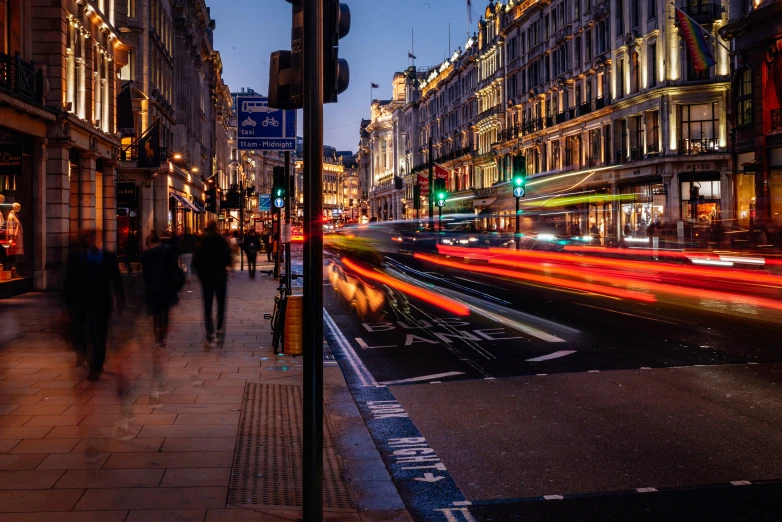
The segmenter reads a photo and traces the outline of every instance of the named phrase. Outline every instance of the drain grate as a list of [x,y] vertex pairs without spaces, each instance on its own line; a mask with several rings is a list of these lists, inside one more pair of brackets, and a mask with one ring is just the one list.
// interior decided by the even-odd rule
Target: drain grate
[[[245,507],[302,507],[301,487],[303,442],[302,423],[302,387],[298,385],[248,383],[245,388],[245,394],[231,476],[228,503]],[[356,509],[334,442],[335,436],[329,422],[324,418],[324,507],[331,509]]]

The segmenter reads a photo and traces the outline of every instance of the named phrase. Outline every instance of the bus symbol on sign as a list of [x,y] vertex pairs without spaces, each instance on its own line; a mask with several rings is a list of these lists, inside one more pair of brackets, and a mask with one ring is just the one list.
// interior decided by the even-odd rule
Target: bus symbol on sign
[[283,208],[285,203],[283,198],[276,198],[274,201],[274,206],[277,208]]
[[515,197],[519,198],[524,196],[525,192],[524,187],[514,187],[513,193]]

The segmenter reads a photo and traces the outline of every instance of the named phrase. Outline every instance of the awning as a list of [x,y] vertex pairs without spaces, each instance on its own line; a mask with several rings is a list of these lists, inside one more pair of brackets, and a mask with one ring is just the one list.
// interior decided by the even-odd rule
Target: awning
[[484,216],[506,212],[511,211],[515,212],[516,205],[515,198],[498,198],[489,205],[482,210],[478,215],[480,216]]
[[196,200],[197,201],[192,202],[195,207],[197,208],[199,213],[206,213],[206,210],[202,203]]
[[175,193],[171,193],[171,197],[172,197],[182,205],[183,209],[187,211],[191,211],[197,213],[203,213],[203,211],[197,207],[190,201],[184,197],[180,195]]

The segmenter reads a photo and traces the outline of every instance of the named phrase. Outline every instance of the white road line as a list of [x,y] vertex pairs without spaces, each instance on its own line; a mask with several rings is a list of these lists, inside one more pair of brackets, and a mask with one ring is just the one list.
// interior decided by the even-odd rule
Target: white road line
[[376,384],[371,374],[356,353],[341,331],[328,313],[324,307],[323,312],[324,324],[331,330],[334,336],[341,347],[346,357],[356,373],[363,386],[370,386]]
[[571,354],[577,352],[574,350],[561,350],[552,353],[534,358],[526,359],[527,362],[537,362],[549,360],[563,357]]
[[639,493],[646,493],[655,492],[659,491],[655,488],[650,488],[652,487],[648,488],[636,488],[636,491]]
[[468,506],[472,505],[472,502],[470,501],[457,501],[453,502],[454,507],[455,506]]
[[454,376],[459,375],[464,375],[465,372],[447,372],[443,373],[430,375],[398,380],[380,382],[379,384],[388,385],[392,385],[397,384],[414,382],[429,381],[441,378]]
[[565,498],[561,495],[546,495],[542,497],[546,500],[562,500]]
[[753,484],[749,481],[743,480],[739,481],[731,481],[731,484],[735,486],[744,486]]

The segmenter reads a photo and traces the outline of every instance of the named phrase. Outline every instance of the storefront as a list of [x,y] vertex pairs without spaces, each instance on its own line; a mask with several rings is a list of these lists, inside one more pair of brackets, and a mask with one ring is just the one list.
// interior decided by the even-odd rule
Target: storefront
[[[710,225],[716,220],[721,219],[721,207],[722,193],[720,176],[718,172],[687,172],[679,174],[681,208],[681,221],[688,221],[695,220],[698,224],[706,226]],[[692,201],[693,195],[697,195],[697,200]],[[749,207],[747,212],[751,214]]]
[[[33,266],[32,257],[33,236],[33,191],[32,140],[19,135],[0,131],[0,285],[9,283],[15,286],[31,281]],[[33,289],[31,285],[26,290]],[[7,293],[0,290],[0,294]]]
[[653,224],[657,226],[664,226],[666,195],[664,185],[660,182],[653,181],[640,184],[627,185],[620,188],[621,202],[620,224],[623,238],[644,239],[648,237],[647,229]]
[[118,255],[121,260],[136,261],[139,250],[138,240],[139,236],[139,199],[138,188],[135,182],[131,180],[119,180],[116,185],[117,197],[117,222],[118,244]]

